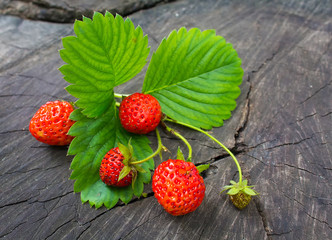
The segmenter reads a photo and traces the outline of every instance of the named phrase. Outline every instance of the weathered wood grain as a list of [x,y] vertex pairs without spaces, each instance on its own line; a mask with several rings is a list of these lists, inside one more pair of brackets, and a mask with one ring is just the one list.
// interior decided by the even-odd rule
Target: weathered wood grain
[[125,16],[143,9],[151,8],[158,4],[166,3],[173,0],[124,0],[126,1],[118,0],[96,0],[92,1],[86,0],[73,1],[69,0],[54,1],[50,0],[2,0],[0,3],[0,14],[14,15],[26,19],[38,20],[63,23],[74,22],[76,18],[82,20],[82,16],[92,17],[95,10],[103,13],[107,10],[113,14],[117,13],[123,16]]
[[[241,212],[232,207],[226,196],[219,194],[221,187],[233,179],[237,180],[237,171],[231,159],[215,144],[206,137],[184,128],[178,128],[194,146],[194,163],[210,162],[213,166],[204,174],[207,191],[203,203],[195,212],[181,217],[173,217],[164,212],[153,196],[150,185],[146,186],[147,198],[134,200],[126,206],[121,204],[110,210],[103,208],[96,210],[81,204],[79,194],[73,194],[73,181],[69,179],[71,157],[66,157],[66,148],[48,147],[34,140],[28,132],[29,120],[40,105],[49,100],[61,99],[73,100],[63,88],[67,85],[57,69],[63,64],[58,54],[61,44],[61,37],[73,34],[72,25],[23,20],[15,17],[0,16],[0,157],[1,161],[0,238],[5,239],[329,239],[332,235],[332,192],[331,183],[332,93],[331,89],[332,59],[332,9],[330,1],[295,1],[284,3],[265,1],[193,1],[187,0],[166,4],[132,14],[130,18],[148,34],[152,50],[156,49],[160,41],[172,30],[182,26],[206,29],[213,28],[235,47],[243,61],[245,73],[237,108],[222,128],[213,129],[212,133],[235,152],[250,181],[262,195]],[[144,75],[144,71],[133,80],[118,87],[116,91],[129,93],[141,90]],[[173,153],[179,144],[186,151],[181,142],[164,133],[163,142]],[[152,146],[156,147],[154,137],[151,133]]]

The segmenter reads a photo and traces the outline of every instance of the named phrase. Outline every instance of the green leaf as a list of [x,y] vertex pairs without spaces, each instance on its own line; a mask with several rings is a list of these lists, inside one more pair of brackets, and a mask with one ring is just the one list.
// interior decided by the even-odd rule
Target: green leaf
[[243,191],[247,194],[251,196],[254,196],[259,194],[255,191],[249,188],[244,188],[244,190]]
[[129,139],[128,145],[129,151],[131,155],[132,159],[134,156],[133,155],[134,151],[133,146],[131,144],[131,139]]
[[178,147],[177,154],[177,159],[182,160],[184,160],[185,162],[185,160],[182,150],[181,151],[180,147]]
[[136,28],[129,18],[125,20],[118,14],[115,18],[107,11],[104,17],[101,13],[96,12],[92,20],[88,18],[83,18],[83,21],[75,21],[74,28],[76,36],[69,36],[62,39],[64,49],[60,50],[60,56],[67,64],[62,66],[60,70],[63,75],[65,80],[72,84],[65,88],[70,94],[80,99],[75,103],[78,107],[83,109],[82,113],[91,118],[100,116],[109,110],[114,97],[113,88],[129,80],[139,73],[146,63],[146,59],[149,53],[148,42],[147,36],[143,36],[143,32],[140,26]]
[[232,188],[226,193],[230,195],[234,195],[238,193],[239,193],[239,189],[235,188]]
[[142,173],[146,172],[142,167],[138,165],[134,165],[135,169],[139,172],[143,172]]
[[233,185],[237,184],[235,181],[231,180],[230,179],[230,183]]
[[242,81],[243,72],[240,59],[230,43],[226,43],[225,39],[220,36],[216,36],[214,30],[207,30],[202,32],[198,29],[194,28],[188,31],[182,27],[178,32],[174,30],[167,38],[163,40],[157,50],[153,55],[147,71],[143,86],[143,92],[150,94],[157,98],[161,105],[163,112],[171,118],[198,127],[209,129],[223,125],[223,120],[227,119],[231,116],[231,112],[236,106],[235,99],[239,96],[240,92],[239,86]]
[[142,193],[142,195],[145,199],[148,195],[147,193]]
[[223,193],[223,192],[228,190],[232,188],[234,186],[230,185],[227,185],[223,187],[221,192],[219,193]]
[[244,186],[242,187],[247,186],[248,182],[246,178],[245,180],[242,181],[242,186]]
[[132,169],[128,166],[124,166],[119,175],[118,181],[119,181],[129,174],[131,170]]
[[149,141],[146,136],[131,134],[122,128],[121,124],[118,117],[118,113],[113,98],[112,107],[103,116],[96,119],[90,118],[82,114],[81,109],[75,110],[71,115],[71,119],[77,122],[70,129],[69,134],[75,136],[68,150],[68,154],[72,155],[76,155],[71,164],[72,173],[70,178],[75,180],[74,187],[74,192],[81,192],[81,199],[83,203],[89,201],[91,206],[95,205],[97,209],[104,204],[108,208],[113,207],[120,199],[126,204],[132,199],[133,195],[140,196],[143,191],[143,184],[149,182],[151,178],[150,170],[154,168],[154,163],[152,159],[139,165],[147,172],[143,173],[139,172],[135,185],[136,189],[132,189],[131,186],[123,188],[115,188],[107,186],[100,180],[99,173],[100,164],[105,154],[112,148],[116,146],[120,143],[127,144],[130,138],[132,138],[131,142],[135,151],[135,155],[141,159],[145,158],[151,154],[152,150],[149,145]]
[[129,148],[124,145],[120,143],[118,143],[118,146],[121,153],[124,157],[123,164],[127,166],[128,166],[128,164],[132,157],[132,154]]
[[114,207],[119,200],[119,194],[116,188],[109,187],[106,185],[99,179],[99,180],[89,187],[84,189],[81,194],[81,198],[82,202],[84,202],[89,201],[89,202],[91,206],[95,205],[96,209],[100,207],[104,204],[107,208],[111,208]]
[[211,164],[204,164],[197,166],[197,169],[199,172],[200,173],[208,169],[210,165]]
[[[140,165],[145,170],[138,174],[134,190],[131,186],[124,188],[114,188],[106,185],[99,179],[99,169],[102,158],[110,149],[122,144],[127,144],[131,137],[135,156],[142,158],[149,156],[152,152],[149,146],[149,140],[144,136],[131,134],[124,130],[119,121],[114,96],[114,87],[123,83],[134,77],[144,67],[149,52],[147,36],[143,35],[142,29],[134,26],[130,19],[124,20],[119,14],[115,17],[107,11],[105,15],[96,12],[92,20],[84,17],[82,21],[76,21],[74,25],[75,36],[64,37],[62,41],[64,49],[60,50],[60,56],[66,64],[60,68],[65,80],[71,84],[66,88],[69,93],[79,99],[76,103],[77,109],[71,115],[71,119],[77,122],[70,129],[69,134],[75,136],[68,149],[68,155],[75,155],[71,165],[72,173],[70,178],[75,180],[74,187],[74,192],[81,192],[81,202],[89,201],[90,205],[98,208],[104,204],[107,208],[111,208],[120,200],[127,204],[134,195],[139,196],[143,193],[143,183],[148,183],[151,178],[150,170],[154,168],[153,159]],[[133,153],[122,149],[127,157]]]

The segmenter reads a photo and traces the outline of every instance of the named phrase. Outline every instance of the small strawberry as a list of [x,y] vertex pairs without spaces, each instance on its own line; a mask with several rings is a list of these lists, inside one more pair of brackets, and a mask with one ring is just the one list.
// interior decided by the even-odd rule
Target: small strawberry
[[65,101],[57,101],[52,102],[48,102],[40,107],[40,108],[31,119],[29,126],[30,133],[39,141],[51,145],[68,145],[72,141],[73,137],[67,134],[70,128],[74,123],[74,121],[70,120],[69,116],[74,109],[72,105]]
[[169,159],[158,166],[155,171],[152,180],[152,189],[158,201],[164,208],[167,212],[175,216],[182,215],[192,212],[202,203],[205,193],[205,187],[203,179],[199,174],[199,172],[193,163],[177,159],[175,160]]
[[255,191],[256,190],[250,189],[255,186],[247,186],[247,180],[244,180],[244,181],[237,183],[234,181],[230,181],[231,185],[228,185],[224,187],[222,192],[228,190],[227,194],[228,194],[234,206],[241,210],[247,206],[250,202],[251,201],[251,197],[260,194]]
[[234,206],[241,210],[247,206],[250,203],[251,199],[251,195],[249,195],[243,192],[240,192],[234,195],[229,195],[229,197],[232,202]]
[[119,115],[122,126],[129,132],[140,134],[145,134],[152,131],[156,128],[160,121],[162,116],[161,108],[159,103],[157,99],[152,96],[148,94],[134,93],[123,100],[120,105],[119,111]]
[[102,161],[100,167],[99,174],[102,181],[106,184],[110,186],[124,187],[132,184],[133,186],[137,176],[137,172],[144,172],[146,171],[134,162],[137,160],[133,155],[133,149],[129,142],[127,147],[118,142],[118,147],[112,149],[107,152]]
[[115,147],[117,148],[113,148],[106,154],[101,163],[100,170],[99,172],[101,180],[106,184],[111,186],[115,186],[122,187],[130,185],[132,182],[132,173],[131,171],[123,178],[119,181],[118,181],[120,173],[124,167],[125,166],[123,163],[124,157],[122,153],[120,152],[119,147]]

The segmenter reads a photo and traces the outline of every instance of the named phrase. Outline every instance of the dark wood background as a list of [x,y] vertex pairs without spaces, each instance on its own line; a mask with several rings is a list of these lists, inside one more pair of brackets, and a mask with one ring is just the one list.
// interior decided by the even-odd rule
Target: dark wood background
[[[237,239],[332,239],[332,64],[332,4],[330,0],[272,1],[258,0],[254,1],[200,0],[166,1],[155,0],[103,1],[64,1],[13,1],[3,0],[0,4],[0,120],[1,197],[0,202],[0,239]],[[29,120],[37,109],[46,101],[60,99],[73,100],[64,89],[67,84],[57,69],[63,64],[57,51],[62,48],[61,37],[74,34],[72,22],[83,14],[90,16],[94,10],[105,11],[106,9],[129,17],[149,35],[149,43],[153,51],[172,29],[197,27],[203,30],[211,28],[231,42],[243,61],[244,75],[241,95],[237,101],[238,105],[231,119],[226,121],[223,127],[213,129],[212,133],[235,153],[240,162],[245,175],[261,194],[244,211],[239,211],[231,205],[226,195],[219,195],[222,186],[232,179],[237,180],[237,169],[229,156],[206,137],[184,128],[178,128],[192,143],[194,150],[193,162],[197,163],[210,162],[212,167],[204,174],[206,186],[206,196],[201,206],[193,213],[179,217],[174,217],[165,212],[153,196],[150,185],[147,186],[148,198],[135,199],[127,205],[120,203],[111,210],[90,208],[89,204],[81,204],[80,195],[73,193],[73,181],[69,180],[71,156],[66,156],[67,147],[50,147],[36,141],[28,131]],[[144,75],[144,71],[133,80],[119,87],[118,92],[129,93],[140,91]],[[173,153],[179,144],[185,149],[180,141],[164,133],[163,142]],[[149,137],[156,147],[155,138],[152,133]]]

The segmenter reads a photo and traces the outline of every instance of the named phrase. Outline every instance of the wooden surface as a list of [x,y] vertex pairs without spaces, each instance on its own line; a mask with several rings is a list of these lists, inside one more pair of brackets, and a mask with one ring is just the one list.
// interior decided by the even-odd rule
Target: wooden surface
[[[240,162],[245,175],[261,194],[244,211],[239,211],[232,206],[226,195],[219,195],[220,189],[232,179],[237,180],[237,170],[230,157],[215,144],[204,136],[184,128],[178,128],[193,145],[194,151],[193,161],[197,163],[210,162],[212,167],[204,174],[206,186],[206,196],[201,206],[193,213],[180,217],[174,217],[166,213],[153,196],[150,185],[147,186],[148,197],[144,199],[135,199],[127,205],[121,204],[110,210],[103,207],[97,210],[87,204],[81,205],[80,194],[73,194],[73,181],[68,179],[71,172],[69,168],[72,157],[65,156],[67,149],[62,147],[50,147],[36,141],[28,131],[29,120],[40,105],[49,100],[61,99],[73,100],[64,89],[67,84],[57,69],[63,64],[57,51],[61,48],[61,37],[73,34],[73,25],[26,20],[29,16],[0,16],[0,156],[1,162],[0,239],[229,239],[332,239],[332,96],[332,1],[287,1],[283,4],[276,1],[213,1],[183,0],[155,6],[129,15],[133,22],[142,26],[144,32],[148,34],[152,50],[156,49],[160,41],[172,30],[184,26],[188,28],[214,29],[232,43],[242,59],[245,72],[237,109],[223,127],[213,129],[212,134],[233,150]],[[117,92],[130,93],[141,90],[144,72],[130,82],[118,87]],[[181,142],[166,134],[162,134],[163,142],[173,153],[179,144],[185,148]],[[154,135],[149,138],[155,143]]]
[[105,12],[106,10],[114,14],[118,13],[123,16],[136,12],[142,9],[146,9],[151,8],[159,4],[170,2],[175,0],[92,0],[59,0],[55,1],[51,0],[1,0],[0,5],[0,14],[5,14],[18,16],[25,19],[42,20],[50,22],[66,23],[73,22],[77,19],[81,20],[83,15],[87,17],[92,17],[94,11]]

